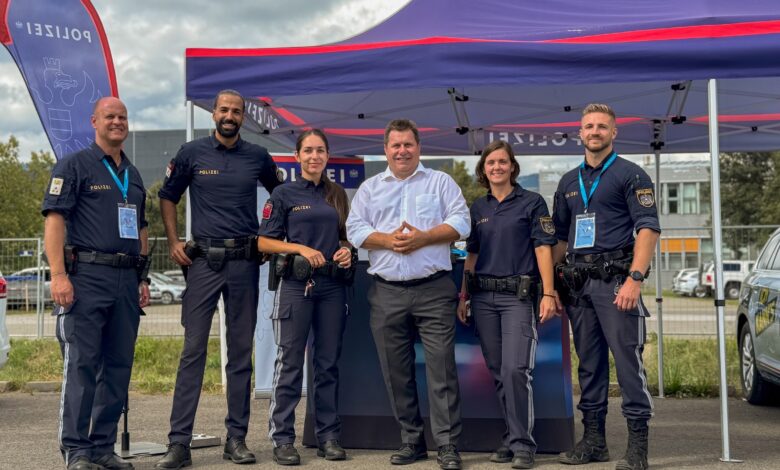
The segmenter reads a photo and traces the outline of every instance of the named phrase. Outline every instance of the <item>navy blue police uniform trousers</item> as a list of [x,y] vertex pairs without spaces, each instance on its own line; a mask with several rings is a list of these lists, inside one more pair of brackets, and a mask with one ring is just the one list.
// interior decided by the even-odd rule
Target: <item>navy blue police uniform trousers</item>
[[579,360],[578,374],[581,391],[581,397],[578,409],[584,412],[606,412],[608,403],[609,371],[608,353],[612,350],[618,381],[622,395],[622,414],[629,419],[648,419],[652,417],[653,409],[642,358],[646,336],[645,327],[645,317],[648,313],[640,297],[637,307],[632,311],[625,312],[618,310],[614,303],[617,285],[615,280],[607,281],[588,278],[580,292],[572,292],[578,299],[575,305],[565,307],[572,326],[574,343]]
[[176,380],[170,423],[169,442],[190,446],[195,418],[201,392],[207,355],[207,349],[213,317],[220,295],[224,295],[228,361],[226,368],[227,384],[226,395],[228,411],[225,422],[228,437],[245,438],[248,428],[250,409],[253,341],[257,319],[259,287],[259,269],[256,260],[236,259],[226,260],[219,271],[214,271],[208,264],[206,258],[201,256],[194,259],[188,270],[187,287],[183,296],[182,313],[182,324],[185,330],[185,339]]
[[271,315],[277,354],[275,361],[269,415],[269,437],[275,446],[295,443],[295,409],[301,398],[305,350],[311,330],[310,354],[313,366],[313,390],[309,390],[310,404],[314,404],[315,424],[315,434],[321,445],[330,440],[340,438],[341,424],[338,412],[338,361],[342,346],[342,338],[348,312],[345,302],[345,288],[342,282],[326,276],[314,275],[315,284],[308,297],[304,296],[305,281],[283,280],[277,290]]
[[472,294],[471,303],[472,312],[486,364],[494,380],[496,391],[507,428],[503,435],[503,445],[514,452],[523,451],[535,453],[536,443],[533,437],[534,416],[532,380],[537,342],[536,321],[531,300],[519,300],[515,294],[486,291],[479,291]]
[[60,406],[59,443],[66,463],[82,455],[93,460],[113,453],[117,432],[117,423],[126,399],[133,361],[135,343],[140,317],[138,280],[135,268],[120,268],[102,265],[79,263],[76,273],[69,275],[74,291],[74,302],[69,311],[58,315],[56,325],[56,335],[62,346],[64,362],[64,374]]

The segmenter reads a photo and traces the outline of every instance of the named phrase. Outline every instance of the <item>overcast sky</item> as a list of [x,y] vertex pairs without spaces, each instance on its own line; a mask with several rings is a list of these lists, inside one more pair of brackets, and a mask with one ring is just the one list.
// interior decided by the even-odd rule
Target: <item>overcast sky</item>
[[[315,45],[343,40],[374,26],[401,8],[408,0],[260,0],[236,2],[216,2],[211,0],[91,0],[102,20],[110,45],[115,65],[120,96],[128,106],[131,129],[141,130],[183,128],[185,120],[184,95],[184,50],[188,47],[263,47]],[[12,134],[20,140],[22,158],[26,159],[33,150],[51,150],[21,75],[6,50],[0,48],[0,137],[3,142]],[[209,114],[197,111],[197,125],[207,126],[209,122]]]

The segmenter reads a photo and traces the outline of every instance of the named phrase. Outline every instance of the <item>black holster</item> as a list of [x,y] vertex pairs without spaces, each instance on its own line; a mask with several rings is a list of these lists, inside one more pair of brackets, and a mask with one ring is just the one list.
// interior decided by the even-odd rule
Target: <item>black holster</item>
[[530,276],[520,276],[517,281],[517,290],[516,295],[518,299],[522,301],[531,300],[534,298],[534,278]]
[[292,255],[282,254],[273,254],[270,259],[268,279],[268,290],[273,292],[277,290],[282,279],[288,276],[288,271],[291,265],[290,262],[292,258]]
[[[192,240],[190,240],[185,243],[185,245],[183,249],[185,254],[190,260],[194,260],[196,257],[200,256],[200,250],[196,243]],[[189,266],[183,265],[181,268],[185,282],[187,279]]]
[[71,245],[64,245],[64,261],[65,269],[68,274],[73,274],[77,273],[78,269],[78,252],[77,247]]

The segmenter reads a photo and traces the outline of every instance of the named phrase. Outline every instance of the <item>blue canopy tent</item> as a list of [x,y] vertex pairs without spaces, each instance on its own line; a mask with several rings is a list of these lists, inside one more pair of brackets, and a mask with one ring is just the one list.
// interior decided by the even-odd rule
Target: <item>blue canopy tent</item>
[[[423,153],[453,155],[477,154],[494,137],[509,140],[518,155],[583,153],[577,134],[580,109],[588,102],[609,102],[620,116],[617,149],[620,153],[712,152],[712,188],[719,188],[718,150],[774,150],[780,147],[780,61],[774,60],[780,52],[780,4],[772,0],[693,0],[686,2],[659,0],[652,2],[609,0],[587,5],[572,0],[524,1],[413,0],[383,23],[346,41],[322,46],[255,49],[186,49],[186,94],[189,101],[208,110],[217,90],[233,87],[249,98],[250,127],[292,149],[297,132],[309,127],[325,128],[331,140],[331,151],[336,154],[382,154],[382,131],[388,119],[404,116],[415,120],[423,133]],[[722,276],[720,194],[713,190],[713,241],[715,249],[719,346],[721,365],[721,413],[723,460],[730,460],[726,395]]]

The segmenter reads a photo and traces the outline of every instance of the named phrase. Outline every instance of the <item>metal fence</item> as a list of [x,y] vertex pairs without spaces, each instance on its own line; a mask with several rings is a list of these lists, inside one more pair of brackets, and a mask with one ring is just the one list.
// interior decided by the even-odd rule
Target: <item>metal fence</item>
[[[11,337],[55,337],[55,318],[51,315],[53,307],[49,288],[50,280],[47,267],[42,256],[43,244],[41,239],[0,239],[0,272],[5,276],[8,288],[8,309],[6,319],[7,329]],[[183,336],[184,330],[181,324],[181,302],[173,292],[168,297],[165,283],[160,283],[153,279],[152,283],[160,291],[150,306],[144,309],[146,316],[142,317],[139,329],[139,335],[150,336]],[[150,247],[152,255],[152,272],[162,274],[166,272],[181,273],[180,268],[168,257],[168,244],[165,238],[150,239]],[[219,336],[219,317],[215,314],[210,335]]]
[[[661,238],[662,258],[660,263],[664,332],[665,336],[716,336],[716,317],[712,297],[697,298],[689,293],[674,293],[673,278],[681,269],[698,269],[712,258],[711,228],[700,228],[665,228]],[[42,258],[42,239],[0,239],[0,272],[5,275],[8,282],[9,309],[7,323],[9,334],[15,337],[54,337],[54,319],[51,315],[51,301],[48,272]],[[147,336],[183,336],[183,328],[180,323],[181,309],[180,299],[159,296],[145,311],[147,315],[142,318],[139,334]],[[765,242],[776,226],[724,227],[724,257],[724,261],[732,259],[755,260]],[[168,256],[168,244],[165,238],[150,239],[153,272],[175,274],[181,270]],[[647,322],[648,331],[657,332],[657,310],[655,276],[651,275],[643,287],[644,303],[652,315]],[[727,300],[726,313],[726,330],[729,335],[734,334],[737,305],[737,300]],[[210,331],[213,336],[218,336],[219,320],[216,314]],[[658,269],[654,258],[652,270]],[[174,300],[169,305],[162,301]]]

